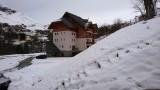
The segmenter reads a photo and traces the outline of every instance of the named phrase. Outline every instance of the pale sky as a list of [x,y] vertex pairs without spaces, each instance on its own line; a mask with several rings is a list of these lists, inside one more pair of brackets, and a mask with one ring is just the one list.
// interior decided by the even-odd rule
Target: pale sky
[[120,18],[124,20],[128,20],[134,17],[135,15],[135,11],[133,8],[133,3],[130,1],[132,0],[0,0],[0,3],[4,4],[9,7],[15,9],[20,12],[32,18],[42,24],[49,24],[50,22],[58,19],[67,11],[74,14],[79,16],[85,19],[88,19],[93,22],[99,24],[97,25],[108,24],[113,23],[114,20],[118,18]]

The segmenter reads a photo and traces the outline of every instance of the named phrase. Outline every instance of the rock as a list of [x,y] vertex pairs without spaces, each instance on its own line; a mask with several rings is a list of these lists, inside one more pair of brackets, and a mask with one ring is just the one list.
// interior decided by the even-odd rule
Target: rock
[[0,90],[8,90],[8,87],[11,82],[11,80],[7,78],[2,74],[0,72]]

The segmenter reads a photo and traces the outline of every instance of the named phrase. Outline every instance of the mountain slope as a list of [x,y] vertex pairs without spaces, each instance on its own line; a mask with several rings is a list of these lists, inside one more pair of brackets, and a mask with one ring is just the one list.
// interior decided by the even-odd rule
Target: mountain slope
[[32,65],[23,69],[12,72],[7,73],[4,75],[10,77],[12,81],[9,87],[9,90],[153,90],[160,89],[160,48],[160,17],[158,17],[147,21],[143,21],[131,26],[122,29],[105,38],[89,48],[83,52],[72,58],[50,58],[43,60],[34,59]]
[[28,29],[33,29],[31,30],[38,29],[43,29],[43,26],[35,22],[35,21],[21,13],[16,11],[17,10],[13,10],[7,7],[5,7],[1,5],[0,6],[0,22],[3,23],[7,23],[11,25],[19,25],[23,24],[27,26]]
[[106,53],[107,52],[112,52],[118,50],[118,49],[126,46],[127,48],[130,45],[132,45],[136,43],[143,42],[143,41],[148,39],[155,35],[156,34],[160,32],[159,27],[160,22],[160,18],[156,18],[148,21],[143,21],[139,23],[122,29],[117,31],[118,32],[114,33],[102,40],[91,47],[78,55],[76,56],[79,57],[83,56],[87,53],[88,56],[86,57],[82,57],[82,61],[83,59],[83,58],[88,60],[90,58],[96,58],[100,55],[101,57],[101,55]]

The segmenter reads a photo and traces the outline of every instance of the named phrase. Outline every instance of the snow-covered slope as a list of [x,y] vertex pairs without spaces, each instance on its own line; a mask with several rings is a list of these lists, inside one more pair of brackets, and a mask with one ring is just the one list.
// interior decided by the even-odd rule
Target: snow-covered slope
[[[3,23],[7,23],[11,25],[19,25],[23,24],[27,26],[27,28],[33,30],[38,29],[42,29],[43,31],[44,27],[44,26],[40,24],[35,22],[35,21],[21,13],[14,10],[7,8],[9,7],[5,7],[1,5],[0,6],[0,22]],[[15,11],[13,12],[7,12],[9,11]],[[8,10],[5,10],[6,9]]]
[[[76,56],[75,59],[77,56],[77,58],[81,57],[82,60],[87,60],[91,58],[96,58],[103,55],[104,54],[110,53],[118,50],[122,48],[128,47],[137,43],[144,42],[146,40],[148,40],[156,35],[159,35],[160,29],[159,24],[160,26],[160,18],[156,18],[148,21],[143,21],[136,24],[122,29],[117,31],[118,32],[114,33],[106,38],[97,43],[88,49],[81,53]],[[86,54],[87,54],[87,56],[83,56]]]
[[26,68],[17,71],[11,72],[6,73],[5,76],[11,77],[12,82],[9,87],[9,90],[159,90],[160,88],[160,26],[159,28],[160,22],[160,17],[158,17],[148,21],[143,21],[131,26],[122,29],[105,38],[78,55],[72,58],[65,58],[61,59],[57,58],[49,58],[45,60],[39,60],[35,59],[32,65]]

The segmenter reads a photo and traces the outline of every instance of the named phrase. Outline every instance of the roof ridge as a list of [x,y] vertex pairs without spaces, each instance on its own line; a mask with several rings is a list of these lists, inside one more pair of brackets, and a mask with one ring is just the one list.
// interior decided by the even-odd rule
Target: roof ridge
[[[68,12],[64,12],[66,13],[61,17],[64,19],[66,19],[70,22],[72,23],[75,22],[81,26],[83,26],[84,28],[84,26],[88,21],[88,19],[84,19],[78,16]],[[72,18],[70,19],[67,18]],[[72,20],[73,20],[73,21],[72,22]]]

